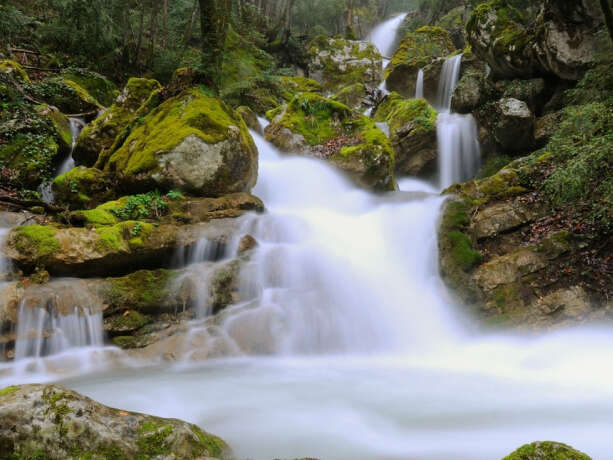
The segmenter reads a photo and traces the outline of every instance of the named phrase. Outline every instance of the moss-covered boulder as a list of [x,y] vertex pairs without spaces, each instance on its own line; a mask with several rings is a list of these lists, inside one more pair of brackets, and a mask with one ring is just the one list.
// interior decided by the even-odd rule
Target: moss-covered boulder
[[225,245],[239,224],[236,219],[217,219],[208,223],[181,225],[166,223],[159,224],[135,220],[122,221],[116,224],[89,228],[73,227],[62,227],[47,225],[34,225],[14,228],[9,234],[3,252],[17,266],[30,273],[37,268],[45,269],[53,275],[82,276],[102,276],[110,274],[125,273],[144,267],[157,267],[167,265],[177,250],[191,247],[203,238],[208,238],[212,244]]
[[103,106],[108,107],[113,103],[115,99],[119,94],[115,84],[102,75],[95,72],[79,68],[67,68],[60,73],[62,77],[77,84],[84,89]]
[[50,77],[29,87],[30,91],[36,99],[59,108],[63,113],[72,115],[81,114],[95,115],[100,110],[104,108],[102,104],[95,99],[87,90],[74,81],[61,77]]
[[465,23],[468,18],[466,14],[467,10],[466,6],[462,5],[451,9],[446,13],[437,21],[436,25],[439,26],[448,31],[450,38],[457,49],[462,49],[466,46],[465,31]]
[[123,187],[129,190],[140,191],[155,188],[166,190],[176,189],[202,196],[218,196],[230,193],[248,191],[254,186],[257,178],[257,149],[243,120],[229,107],[219,100],[205,95],[195,88],[167,100],[143,118],[121,145],[110,157],[104,166],[104,171],[115,176]]
[[325,159],[345,171],[360,185],[377,190],[391,190],[395,188],[394,177],[394,153],[388,138],[375,124],[371,119],[356,112],[345,105],[313,93],[303,93],[292,100],[289,104],[267,114],[272,118],[271,124],[265,129],[266,138],[285,152]]
[[13,60],[5,59],[0,61],[0,72],[6,75],[14,80],[23,84],[30,84],[31,81],[26,71],[22,68],[20,64]]
[[240,115],[243,120],[248,127],[250,129],[260,134],[263,134],[263,129],[259,121],[256,113],[250,108],[246,106],[239,106],[236,110],[237,114]]
[[[414,32],[407,33],[400,43],[389,64],[385,70],[386,85],[388,90],[397,92],[406,97],[414,97],[415,93],[417,76],[420,69],[432,64],[455,51],[455,49],[447,31],[440,27],[423,26]],[[429,100],[434,100],[438,86],[438,79],[428,79],[428,82],[424,81],[424,96]],[[438,72],[428,72],[434,75]],[[442,66],[442,60],[438,65]]]
[[334,95],[331,99],[339,102],[351,108],[362,112],[370,106],[370,95],[372,92],[369,87],[368,87],[362,83],[356,83],[351,85],[344,87]]
[[53,180],[52,187],[56,201],[61,204],[68,206],[71,209],[85,209],[95,207],[102,203],[112,199],[116,196],[117,191],[110,177],[98,169],[81,166],[73,169],[57,177]]
[[69,119],[55,107],[47,105],[41,105],[36,107],[36,111],[38,115],[45,118],[51,122],[56,132],[56,136],[62,153],[68,154],[72,148],[72,133]]
[[158,81],[139,78],[131,78],[114,104],[91,123],[85,126],[78,138],[73,153],[73,157],[77,165],[93,166],[98,159],[99,155],[102,151],[111,149],[117,137],[130,127],[131,123],[136,119],[138,110],[149,98],[152,92],[161,87]]
[[43,458],[51,460],[94,458],[130,459],[143,458],[221,459],[231,454],[228,446],[223,440],[202,430],[197,426],[175,419],[167,419],[106,407],[70,389],[56,385],[25,385],[6,388],[0,391],[0,445],[7,458]]
[[436,168],[437,158],[437,132],[436,128],[437,112],[423,99],[404,99],[398,93],[392,92],[379,105],[374,115],[375,121],[388,123],[390,130],[390,137],[395,154],[395,169],[398,174],[417,175],[433,172]]
[[38,114],[35,106],[25,104],[7,104],[6,108],[0,112],[0,166],[4,168],[2,175],[2,186],[18,189],[36,189],[41,182],[51,179],[64,154],[68,151],[62,135],[62,128],[54,123],[61,123],[61,116],[50,111],[43,110]]
[[481,4],[474,10],[466,26],[467,38],[475,53],[488,63],[496,76],[506,78],[521,77],[525,78],[542,75],[555,75],[562,79],[573,80],[579,79],[590,63],[594,61],[599,52],[611,46],[602,40],[599,32],[603,27],[602,14],[596,2],[558,2],[549,0],[542,2],[537,18],[534,13],[534,3],[523,0],[491,0]]
[[589,456],[578,451],[567,445],[556,442],[547,441],[543,442],[535,442],[521,447],[501,460],[588,460],[592,460]]
[[321,36],[314,39],[311,43],[308,50],[309,58],[308,68],[310,77],[322,83],[325,90],[330,91],[356,83],[362,83],[376,88],[381,80],[382,59],[375,46],[367,42],[348,40],[337,38],[328,38]]

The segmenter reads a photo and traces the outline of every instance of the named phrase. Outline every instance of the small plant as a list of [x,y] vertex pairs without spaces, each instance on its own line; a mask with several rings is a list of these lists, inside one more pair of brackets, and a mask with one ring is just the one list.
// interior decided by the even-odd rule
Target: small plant
[[141,233],[143,228],[141,223],[139,222],[137,222],[132,228],[130,232],[130,236],[133,238],[138,237]]
[[183,199],[184,199],[184,195],[179,191],[175,190],[171,190],[166,194],[166,198],[167,198],[172,201],[177,201]]
[[158,218],[165,214],[168,210],[168,206],[158,191],[135,195],[129,197],[121,208],[117,209],[112,209],[111,212],[117,217],[123,220],[154,218]]

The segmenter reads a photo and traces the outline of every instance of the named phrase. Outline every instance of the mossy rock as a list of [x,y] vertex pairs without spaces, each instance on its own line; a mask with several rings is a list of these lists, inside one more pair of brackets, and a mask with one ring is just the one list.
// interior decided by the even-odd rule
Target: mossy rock
[[116,196],[117,191],[108,175],[98,169],[81,166],[73,169],[55,178],[52,185],[53,192],[57,202],[65,205],[72,209],[83,209],[94,208],[100,204],[112,199]]
[[221,439],[204,431],[195,425],[175,419],[167,419],[110,408],[67,388],[56,385],[24,385],[0,394],[0,443],[7,458],[60,460],[65,459],[110,459],[119,460],[175,457],[188,460],[194,460],[202,458],[221,459],[231,455],[228,445]]
[[547,441],[543,442],[535,442],[521,447],[501,460],[592,460],[589,456],[580,452],[565,444],[554,442]]
[[104,108],[102,104],[89,94],[87,90],[74,81],[59,77],[51,77],[29,86],[30,91],[36,98],[56,107],[60,109],[63,113],[72,115],[88,113],[95,113]]
[[98,160],[100,154],[104,151],[106,156],[110,155],[118,136],[126,137],[133,123],[137,118],[139,109],[148,101],[153,92],[161,88],[160,84],[155,80],[139,78],[131,78],[113,105],[82,130],[77,140],[73,153],[73,157],[77,165],[93,166]]
[[263,132],[262,126],[261,126],[256,113],[250,108],[246,106],[241,106],[236,109],[236,113],[241,116],[243,120],[248,127],[250,129],[260,134],[264,133]]
[[282,97],[287,101],[291,100],[297,94],[305,92],[323,93],[323,88],[321,83],[313,79],[301,76],[280,76],[280,87],[283,92]]
[[63,153],[68,154],[72,148],[72,133],[69,119],[56,108],[48,105],[41,105],[36,107],[36,111],[39,116],[44,117],[49,120],[55,129],[58,142]]
[[61,135],[61,128],[56,128],[54,122],[61,123],[60,116],[56,116],[50,112],[38,114],[33,106],[25,104],[14,105],[10,104],[5,110],[0,111],[0,136],[3,141],[0,145],[0,165],[5,168],[2,178],[4,187],[12,187],[16,189],[36,189],[41,182],[51,179],[62,157],[67,151]]
[[368,106],[368,91],[366,86],[362,83],[357,83],[344,87],[334,95],[331,99],[339,102],[353,109],[360,111],[364,111]]
[[397,173],[409,175],[419,175],[433,172],[436,168],[437,158],[437,141],[436,128],[437,112],[428,103],[425,99],[404,99],[398,93],[392,92],[380,103],[374,115],[375,121],[387,123],[390,129],[390,137],[396,158],[395,169]]
[[69,68],[61,71],[61,76],[67,80],[74,82],[84,89],[103,106],[108,107],[112,104],[119,93],[115,85],[104,76],[88,70],[79,68]]
[[220,100],[205,95],[195,88],[166,101],[142,119],[142,123],[134,127],[122,146],[115,151],[104,166],[104,171],[114,175],[124,188],[137,192],[154,188],[165,190],[180,190],[200,196],[215,196],[250,190],[255,184],[257,176],[257,149],[243,120],[229,107]]
[[310,77],[321,83],[325,91],[333,91],[352,84],[359,83],[374,87],[378,86],[381,79],[382,58],[374,45],[366,42],[319,36],[312,41],[308,48],[309,61],[308,68]]
[[388,90],[397,92],[406,97],[414,97],[417,77],[419,70],[446,56],[456,51],[447,31],[440,27],[424,26],[413,32],[409,32],[404,36],[385,71],[386,86]]
[[304,93],[297,96],[285,107],[276,113],[266,114],[274,117],[272,121],[265,131],[267,138],[281,149],[288,152],[326,159],[348,173],[359,184],[377,190],[391,190],[395,188],[393,175],[394,161],[394,153],[388,138],[375,124],[371,119],[356,112],[345,105],[314,93]]
[[21,66],[18,62],[9,59],[0,60],[0,72],[21,83],[31,84],[31,81],[27,73]]

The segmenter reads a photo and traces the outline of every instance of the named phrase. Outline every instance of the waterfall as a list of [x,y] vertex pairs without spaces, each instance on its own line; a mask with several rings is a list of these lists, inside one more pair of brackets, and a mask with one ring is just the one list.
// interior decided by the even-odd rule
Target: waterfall
[[446,59],[443,65],[439,82],[436,107],[439,111],[437,122],[438,157],[439,169],[439,184],[441,189],[445,189],[454,183],[468,180],[473,177],[480,166],[481,153],[478,138],[478,129],[474,118],[471,114],[465,115],[451,113],[451,105],[453,93],[459,79],[462,54]]
[[382,56],[389,58],[393,52],[398,39],[397,34],[399,28],[407,15],[407,13],[403,13],[384,22],[373,29],[368,36],[367,40],[374,44],[378,49]]
[[420,68],[418,72],[416,84],[416,91],[415,98],[423,98],[424,96],[423,85],[424,87],[424,74],[423,69]]
[[59,169],[57,175],[63,174],[74,168],[75,164],[72,154],[74,150],[78,136],[85,125],[85,120],[78,118],[69,118],[72,137],[71,151],[69,156],[63,163]]
[[38,306],[33,307],[27,306],[22,302],[19,309],[18,322],[15,349],[15,359],[19,360],[31,357],[36,358],[57,354],[70,349],[93,346],[99,347],[103,345],[102,312],[93,313],[81,310],[78,306],[74,307],[70,313],[64,314]]

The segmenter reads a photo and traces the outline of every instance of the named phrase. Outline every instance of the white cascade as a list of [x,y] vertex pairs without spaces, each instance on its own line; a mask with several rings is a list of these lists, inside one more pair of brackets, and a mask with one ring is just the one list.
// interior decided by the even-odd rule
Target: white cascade
[[72,137],[71,151],[69,156],[63,163],[58,170],[57,175],[63,174],[69,171],[75,167],[75,163],[72,154],[74,150],[76,143],[78,137],[85,125],[85,120],[81,118],[73,118],[69,118]]
[[382,23],[374,28],[367,37],[367,40],[374,44],[378,49],[382,56],[389,58],[393,52],[398,40],[397,32],[408,13],[402,13]]
[[462,55],[458,55],[446,60],[442,69],[437,96],[437,103],[436,107],[439,112],[437,123],[438,156],[439,168],[439,185],[441,189],[445,189],[454,183],[464,181],[472,178],[480,166],[481,154],[478,138],[478,129],[474,118],[471,114],[466,115],[451,113],[451,104],[454,90],[459,79]]
[[47,307],[37,306],[31,307],[21,303],[19,310],[15,349],[15,359],[38,358],[57,354],[73,348],[94,347],[101,347],[103,342],[102,312],[93,313],[75,306],[71,311],[65,314],[61,314]]
[[416,83],[416,92],[415,97],[416,99],[425,97],[424,96],[424,88],[423,90],[424,82],[424,74],[423,69],[420,68],[418,72]]

